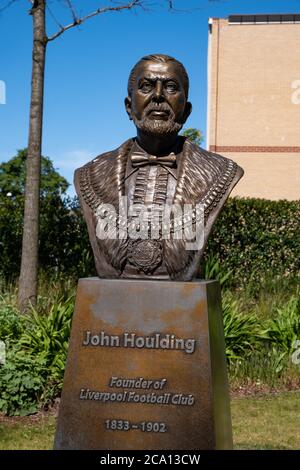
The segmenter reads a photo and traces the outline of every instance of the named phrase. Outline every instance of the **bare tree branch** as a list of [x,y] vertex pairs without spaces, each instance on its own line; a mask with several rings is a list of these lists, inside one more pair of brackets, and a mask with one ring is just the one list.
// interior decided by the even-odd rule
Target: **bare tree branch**
[[73,20],[74,21],[76,21],[78,17],[75,11],[75,9],[73,5],[71,0],[65,0],[66,3],[68,8],[69,8],[72,14]]
[[48,37],[47,41],[52,41],[61,35],[66,31],[74,27],[78,26],[89,19],[101,14],[108,12],[119,12],[123,10],[130,10],[136,7],[143,7],[143,0],[133,0],[125,5],[113,6],[109,6],[98,9],[82,17],[75,17],[72,23],[69,24],[60,28],[61,29],[52,35],[53,36]]
[[62,24],[60,23],[50,8],[48,4],[47,3],[46,7],[50,15],[59,28],[63,28]]
[[8,8],[14,3],[19,0],[8,0],[5,5],[4,4],[1,8],[0,6],[0,13]]

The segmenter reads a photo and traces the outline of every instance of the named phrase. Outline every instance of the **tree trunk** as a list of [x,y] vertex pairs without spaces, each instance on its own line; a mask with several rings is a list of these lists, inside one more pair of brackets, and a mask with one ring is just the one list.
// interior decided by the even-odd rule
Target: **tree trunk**
[[33,43],[32,66],[31,94],[28,151],[26,170],[24,221],[22,247],[21,268],[19,282],[19,309],[24,313],[30,304],[35,305],[37,296],[38,252],[39,222],[40,175],[41,171],[41,152],[42,132],[43,110],[44,76],[46,47],[47,43],[45,25],[45,6],[46,0],[36,0],[31,11],[33,19]]

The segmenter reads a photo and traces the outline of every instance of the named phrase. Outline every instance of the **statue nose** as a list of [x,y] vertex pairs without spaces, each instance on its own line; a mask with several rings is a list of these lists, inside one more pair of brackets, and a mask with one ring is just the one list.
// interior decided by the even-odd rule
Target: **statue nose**
[[159,101],[162,101],[160,100],[164,99],[163,94],[163,84],[159,79],[156,83],[156,85],[154,91],[154,98]]

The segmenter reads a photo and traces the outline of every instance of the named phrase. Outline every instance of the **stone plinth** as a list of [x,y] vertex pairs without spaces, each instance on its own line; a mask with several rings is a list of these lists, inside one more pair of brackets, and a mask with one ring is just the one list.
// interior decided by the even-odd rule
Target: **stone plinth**
[[173,449],[232,449],[231,423],[219,286],[216,281],[174,282],[170,281],[114,280],[89,278],[79,280],[70,344],[55,442],[55,449],[104,449],[108,450],[129,449],[156,450]]

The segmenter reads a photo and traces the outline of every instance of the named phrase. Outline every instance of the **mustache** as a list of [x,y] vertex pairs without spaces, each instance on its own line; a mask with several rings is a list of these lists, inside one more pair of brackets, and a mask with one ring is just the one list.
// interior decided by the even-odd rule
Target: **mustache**
[[172,108],[166,103],[158,103],[150,102],[144,110],[144,115],[148,115],[153,111],[162,112],[166,112],[170,115],[173,116],[174,114]]

